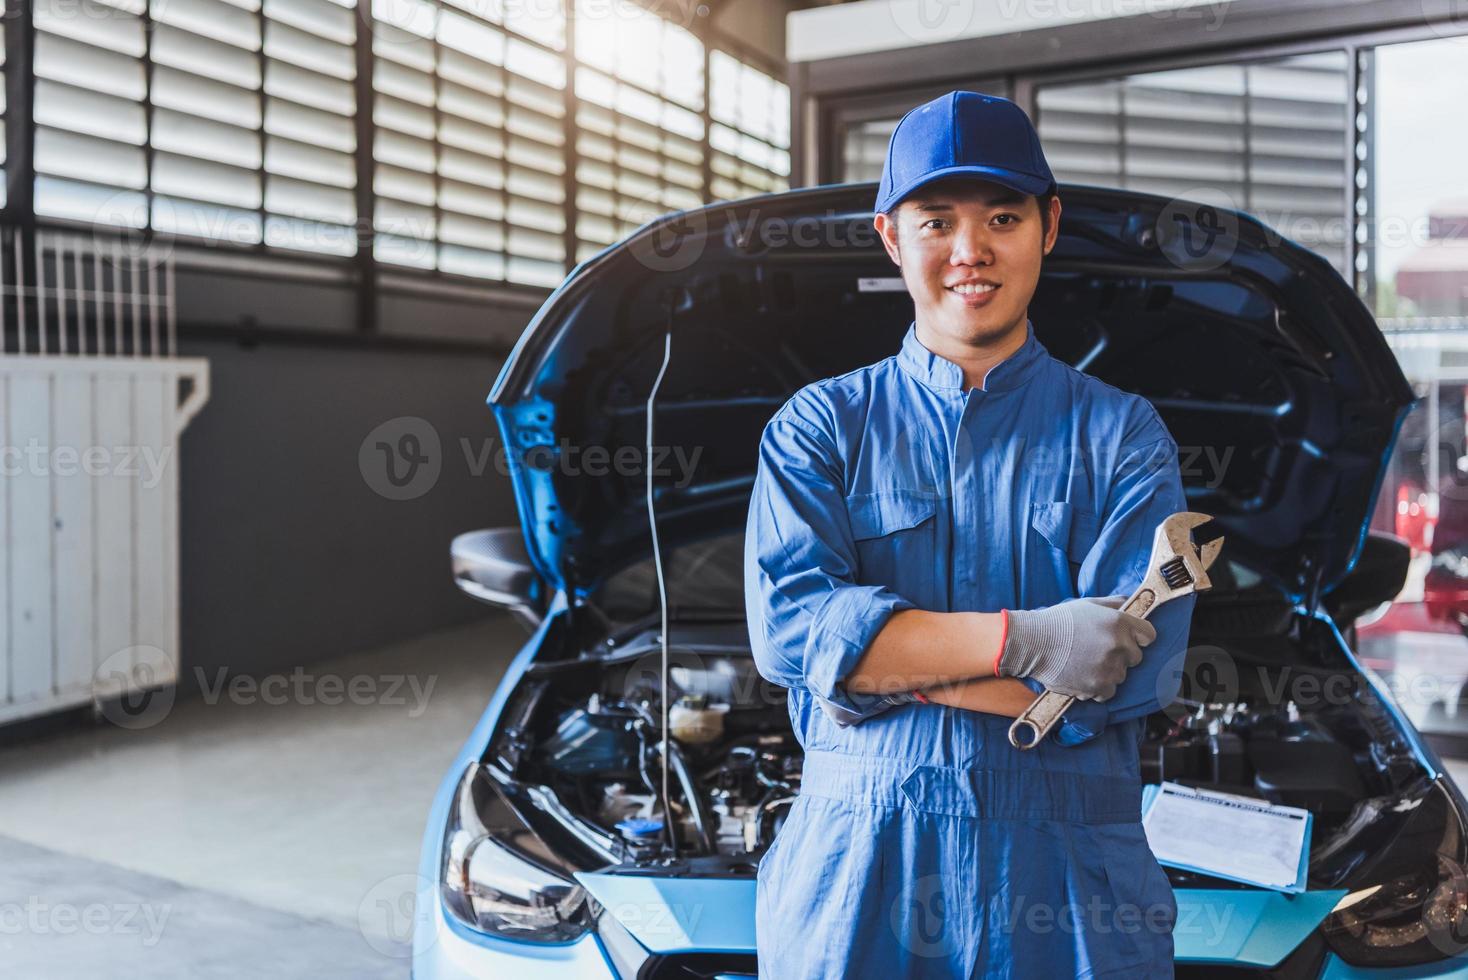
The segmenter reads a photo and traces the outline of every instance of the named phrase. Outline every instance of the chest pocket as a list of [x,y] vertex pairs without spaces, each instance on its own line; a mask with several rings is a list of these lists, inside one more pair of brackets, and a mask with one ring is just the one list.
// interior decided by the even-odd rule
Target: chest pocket
[[892,489],[847,495],[845,502],[859,562],[858,577],[863,584],[900,585],[899,575],[926,572],[935,562],[937,495],[923,491]]
[[1057,571],[1064,569],[1067,574],[1072,597],[1078,594],[1078,579],[1080,567],[1099,537],[1100,525],[1097,516],[1087,508],[1068,501],[1046,501],[1032,503],[1031,526],[1049,547]]

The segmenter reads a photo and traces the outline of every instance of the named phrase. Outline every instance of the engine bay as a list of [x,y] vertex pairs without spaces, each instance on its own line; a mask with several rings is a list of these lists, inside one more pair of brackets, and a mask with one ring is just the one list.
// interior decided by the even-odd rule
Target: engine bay
[[[611,866],[664,872],[676,864],[703,874],[750,874],[779,829],[800,787],[803,751],[790,726],[785,691],[757,674],[742,621],[675,624],[671,629],[668,672],[669,788],[674,825],[669,833],[661,819],[661,653],[656,625],[645,625],[605,639],[576,658],[533,665],[526,673],[489,754],[516,781],[546,787],[589,846],[581,862],[589,870]],[[1343,656],[1331,663],[1332,629],[1322,621],[1299,618],[1285,630],[1229,635],[1259,622],[1236,608],[1212,617],[1200,604],[1181,697],[1147,719],[1139,753],[1144,782],[1174,781],[1306,808],[1313,814],[1312,877],[1337,880],[1354,868],[1352,839],[1379,836],[1402,800],[1425,793],[1426,774],[1375,692]],[[1176,885],[1201,876],[1169,869]],[[936,710],[915,705],[897,710]]]
[[622,641],[607,639],[592,659],[550,666],[525,687],[537,710],[524,706],[529,724],[514,731],[523,778],[548,785],[565,805],[597,833],[617,860],[635,862],[673,855],[683,858],[725,858],[742,865],[765,849],[779,829],[799,788],[802,752],[788,721],[784,689],[765,681],[756,671],[742,623],[705,623],[673,628],[668,672],[669,794],[675,819],[671,841],[661,822],[661,652],[656,628],[636,631]]

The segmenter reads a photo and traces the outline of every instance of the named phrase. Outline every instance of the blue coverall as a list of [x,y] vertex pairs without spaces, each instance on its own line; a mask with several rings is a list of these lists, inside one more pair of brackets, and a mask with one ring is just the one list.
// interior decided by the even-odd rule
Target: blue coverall
[[[801,791],[758,869],[756,925],[761,978],[864,977],[1171,978],[1176,903],[1168,880],[1149,849],[1140,822],[1139,742],[1145,716],[1171,701],[1177,692],[1194,597],[1166,603],[1150,616],[1158,635],[1111,700],[1078,702],[1051,736],[1027,753],[1007,743],[1008,717],[930,704],[904,703],[845,689],[843,682],[893,611],[915,607],[933,611],[1032,609],[1075,597],[1130,594],[1144,576],[1156,526],[1185,505],[1175,443],[1150,403],[1054,360],[1028,326],[1024,346],[987,371],[981,388],[966,389],[961,368],[923,347],[911,325],[897,354],[875,364],[809,385],[794,394],[764,428],[746,532],[745,587],[753,654],[762,676],[789,689],[788,712],[805,754]],[[839,726],[821,709],[819,698],[863,715],[858,724]]]

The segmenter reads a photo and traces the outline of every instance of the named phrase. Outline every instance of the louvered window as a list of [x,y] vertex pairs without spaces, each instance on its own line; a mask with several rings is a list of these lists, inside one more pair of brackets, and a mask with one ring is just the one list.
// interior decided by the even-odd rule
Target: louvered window
[[485,19],[488,6],[467,0],[464,7],[418,0],[377,0],[374,10],[376,257],[384,262],[544,286],[555,286],[564,276],[564,94],[563,20],[549,9],[533,9],[510,23]]
[[578,5],[576,20],[577,171],[576,222],[579,259],[588,257],[660,213],[699,206],[703,202],[704,127],[704,46],[692,33],[627,0],[610,3],[599,0]]
[[1210,200],[1256,215],[1280,233],[1322,254],[1343,274],[1348,274],[1345,216],[1350,212],[1347,158],[1351,130],[1347,59],[1343,52],[1326,52],[1271,61],[1190,68],[1040,88],[1038,95],[1039,131],[1051,166],[1059,180]]
[[116,6],[85,0],[77,5],[58,0],[37,0],[33,9],[35,29],[35,206],[38,214],[143,228],[148,224],[147,96],[146,37],[142,0],[120,0]]
[[844,133],[843,162],[845,179],[851,182],[880,180],[890,139],[900,117],[882,119],[864,120],[847,128]]
[[6,204],[8,183],[5,176],[6,158],[6,130],[9,120],[6,110],[6,99],[4,78],[5,72],[5,25],[0,22],[0,208]]
[[788,189],[790,166],[789,91],[786,85],[723,51],[713,50],[709,57],[712,170],[712,191],[714,199],[728,199]]
[[41,215],[126,226],[236,244],[257,243],[351,255],[355,215],[353,10],[332,0],[243,0],[153,0],[147,8],[141,0],[38,1],[36,5],[36,210]]
[[[359,0],[372,6],[359,13],[352,0],[36,0],[35,207],[41,217],[136,228],[218,243],[352,256],[357,248],[359,198],[372,200],[375,260],[386,265],[554,287],[572,265],[660,213],[788,186],[789,90],[773,78],[724,51],[708,50],[692,32],[628,0],[579,0],[575,64],[568,64],[564,0],[487,4],[479,0]],[[372,114],[371,188],[357,188],[359,109]],[[371,46],[372,106],[357,106],[359,45]]]
[[265,240],[268,245],[347,255],[355,253],[356,188],[354,115],[356,109],[354,44],[357,14],[349,0],[265,0],[264,87]]

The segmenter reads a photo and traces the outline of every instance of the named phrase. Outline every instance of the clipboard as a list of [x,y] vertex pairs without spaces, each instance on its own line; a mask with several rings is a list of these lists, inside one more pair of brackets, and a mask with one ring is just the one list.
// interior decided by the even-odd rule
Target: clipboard
[[1187,794],[1201,800],[1218,800],[1220,806],[1230,806],[1269,812],[1293,818],[1295,814],[1303,814],[1303,832],[1295,879],[1287,884],[1264,882],[1217,869],[1158,856],[1157,860],[1160,864],[1270,890],[1293,894],[1304,893],[1306,889],[1311,834],[1313,827],[1313,814],[1302,808],[1284,807],[1253,798],[1166,782],[1162,784],[1145,784],[1142,789],[1141,811],[1144,827],[1148,815],[1160,797],[1165,785],[1172,792]]

